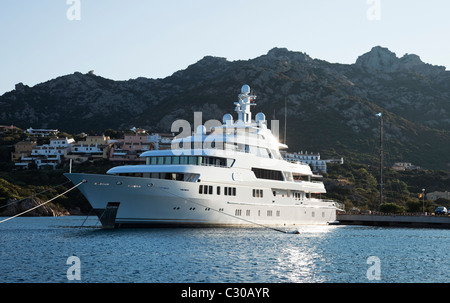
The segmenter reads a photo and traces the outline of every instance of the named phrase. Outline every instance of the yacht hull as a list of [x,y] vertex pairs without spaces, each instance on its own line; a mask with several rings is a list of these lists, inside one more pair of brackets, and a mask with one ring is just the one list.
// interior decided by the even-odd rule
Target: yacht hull
[[[205,194],[199,192],[199,182],[186,182],[171,180],[110,175],[82,174],[70,173],[64,175],[75,184],[85,180],[78,188],[88,200],[104,227],[150,226],[188,226],[192,227],[225,226],[296,226],[308,224],[327,224],[336,221],[336,208],[335,203],[309,200],[299,201],[289,200],[287,196],[285,201],[275,201],[273,197],[268,197],[261,199],[251,198],[251,188],[247,186],[237,188],[238,195],[232,196],[226,196],[222,188],[221,195],[215,189],[225,184],[213,184],[213,192]],[[267,188],[267,192],[271,192],[271,188]]]

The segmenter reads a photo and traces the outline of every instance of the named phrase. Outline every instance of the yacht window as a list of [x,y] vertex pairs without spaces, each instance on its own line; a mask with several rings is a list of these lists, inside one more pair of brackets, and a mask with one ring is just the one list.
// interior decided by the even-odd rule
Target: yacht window
[[180,163],[180,159],[177,155],[176,157],[173,157],[172,160],[172,164],[179,164]]
[[184,176],[184,181],[189,182],[196,182],[198,179],[199,178],[199,174],[197,174],[185,173]]
[[151,164],[153,165],[157,164],[157,157],[151,157]]
[[143,177],[143,173],[120,173],[117,175],[121,176],[134,177]]
[[160,156],[159,156],[157,160],[157,164],[161,165],[164,164],[164,157]]
[[301,200],[303,197],[301,192],[295,192],[294,194],[294,198],[297,200]]
[[199,174],[187,173],[164,173],[154,172],[152,173],[119,173],[116,175],[121,176],[134,177],[147,178],[162,179],[179,181],[192,182],[196,182],[198,179],[200,175]]
[[164,164],[168,165],[172,164],[172,160],[170,156],[166,156],[164,162]]
[[234,187],[224,187],[224,195],[232,196],[236,196],[236,188]]
[[199,157],[198,164],[201,165],[207,166],[226,167],[231,167],[234,162],[234,159],[223,158],[217,157]]
[[253,197],[255,197],[262,198],[263,196],[263,190],[261,189],[253,189]]
[[220,186],[217,186],[217,195],[220,195]]
[[276,180],[283,181],[283,175],[281,171],[264,169],[258,168],[254,168],[253,166],[252,170],[257,178],[262,179]]
[[199,194],[211,194],[212,196],[213,192],[213,186],[209,185],[199,185]]

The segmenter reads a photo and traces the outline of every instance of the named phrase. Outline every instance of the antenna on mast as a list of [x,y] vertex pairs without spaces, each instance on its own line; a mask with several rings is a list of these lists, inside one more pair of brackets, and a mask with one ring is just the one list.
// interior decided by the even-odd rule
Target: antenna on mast
[[286,96],[285,98],[285,117],[284,121],[285,119],[284,123],[285,121],[284,130],[284,139],[283,143],[286,144],[287,144],[286,141],[286,136],[287,128],[286,124],[287,126],[286,120],[287,122],[287,109]]
[[380,117],[380,162],[379,166],[380,164],[379,170],[380,168],[380,185],[379,183],[380,189],[380,195],[379,199],[380,199],[379,205],[380,207],[383,203],[383,123],[382,114],[381,112],[375,115],[379,117]]
[[241,94],[239,94],[239,101],[234,103],[236,106],[235,110],[238,114],[238,120],[240,120],[244,122],[245,123],[251,123],[251,112],[250,107],[255,105],[256,104],[251,102],[257,97],[253,95],[251,95],[251,90],[249,86],[247,85],[243,85],[241,89]]

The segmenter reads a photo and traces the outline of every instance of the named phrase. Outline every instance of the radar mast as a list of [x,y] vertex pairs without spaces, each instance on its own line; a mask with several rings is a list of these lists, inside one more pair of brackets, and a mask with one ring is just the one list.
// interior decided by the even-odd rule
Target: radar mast
[[239,101],[234,103],[236,106],[235,110],[238,114],[238,120],[240,120],[244,122],[245,123],[251,123],[251,106],[253,106],[257,104],[251,102],[255,99],[256,99],[256,95],[251,95],[250,85],[243,85],[241,89],[241,94],[239,94]]

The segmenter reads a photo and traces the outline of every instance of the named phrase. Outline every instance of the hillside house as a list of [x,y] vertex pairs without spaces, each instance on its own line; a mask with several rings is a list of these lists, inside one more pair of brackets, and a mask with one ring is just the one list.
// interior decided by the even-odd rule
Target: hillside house
[[33,158],[31,157],[32,151],[36,146],[38,144],[34,141],[20,141],[14,145],[14,151],[11,155],[11,159],[13,163],[14,162],[16,167],[28,168],[28,165],[33,162]]
[[34,129],[31,127],[24,132],[27,133],[31,135],[31,136],[40,137],[44,137],[52,135],[57,135],[59,131],[56,129]]
[[71,159],[76,163],[82,163],[88,161],[94,161],[100,159],[107,159],[109,156],[109,150],[111,145],[110,141],[110,137],[102,135],[100,136],[87,136],[85,141],[81,141],[76,143],[72,145],[71,151],[67,154],[66,158]]
[[143,152],[154,149],[154,143],[149,141],[149,136],[141,134],[134,135],[125,135],[124,139],[120,139],[113,143],[110,149],[109,154],[109,161],[116,161],[122,163],[145,163],[145,159],[140,159],[139,156]]
[[44,166],[50,166],[54,168],[59,164],[60,164],[70,151],[74,143],[74,139],[62,138],[53,138],[55,139],[50,139],[50,143],[38,146],[36,146],[32,149],[31,156],[33,162],[36,163],[37,167],[40,168]]
[[310,165],[312,172],[317,173],[327,173],[327,163],[334,163],[343,164],[343,158],[337,159],[332,159],[324,160],[320,158],[320,153],[310,153],[301,151],[300,153],[295,152],[293,153],[282,152],[282,156],[286,161],[297,162],[297,161],[303,163]]

